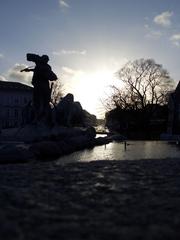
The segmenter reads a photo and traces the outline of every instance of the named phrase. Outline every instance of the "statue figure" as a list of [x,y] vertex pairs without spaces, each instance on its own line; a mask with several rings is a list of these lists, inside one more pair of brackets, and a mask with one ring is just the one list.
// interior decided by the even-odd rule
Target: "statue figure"
[[60,99],[62,100],[57,104],[56,109],[56,118],[57,122],[61,125],[68,126],[76,125],[76,124],[80,125],[84,125],[84,113],[81,104],[78,102],[76,102],[75,103],[73,94],[69,93],[64,97]]
[[33,62],[37,65],[32,69],[33,68],[26,68],[20,71],[23,72],[33,72],[32,83],[34,87],[33,92],[33,100],[34,116],[34,120],[36,121],[42,119],[43,117],[47,120],[49,114],[50,108],[49,103],[51,99],[51,90],[49,85],[49,81],[53,81],[57,80],[57,76],[56,75],[52,70],[50,65],[48,64],[49,58],[46,54],[41,56],[34,54],[28,53],[27,56],[27,60]]

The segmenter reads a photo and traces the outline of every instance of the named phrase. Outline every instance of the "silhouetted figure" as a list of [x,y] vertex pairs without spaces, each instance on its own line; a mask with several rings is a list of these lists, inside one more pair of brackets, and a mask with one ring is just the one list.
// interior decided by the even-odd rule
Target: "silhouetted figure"
[[81,104],[78,102],[76,102],[75,103],[73,94],[69,93],[64,97],[60,99],[62,100],[57,104],[56,109],[56,118],[57,122],[61,125],[67,126],[80,125],[84,125],[84,113]]
[[35,121],[42,119],[43,117],[47,120],[50,110],[49,101],[50,103],[51,97],[51,90],[49,85],[49,81],[52,81],[57,80],[57,76],[55,75],[51,69],[50,65],[48,64],[49,58],[46,54],[41,56],[34,54],[27,53],[27,60],[35,62],[36,65],[35,68],[26,68],[20,71],[30,72],[31,71],[33,72],[32,83],[33,87],[34,85],[33,94],[33,105],[34,109]]

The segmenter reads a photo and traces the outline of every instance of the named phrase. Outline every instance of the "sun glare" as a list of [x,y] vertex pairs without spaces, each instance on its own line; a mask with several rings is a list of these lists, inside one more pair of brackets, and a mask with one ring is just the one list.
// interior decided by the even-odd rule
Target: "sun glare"
[[102,102],[102,101],[105,97],[106,93],[109,92],[109,86],[113,84],[116,81],[114,76],[114,72],[113,72],[106,70],[101,70],[103,71],[98,71],[96,72],[79,74],[73,81],[72,85],[73,83],[72,89],[74,93],[75,99],[75,100],[80,102],[82,105],[82,107],[92,114],[94,114],[98,117],[103,117],[104,109]]

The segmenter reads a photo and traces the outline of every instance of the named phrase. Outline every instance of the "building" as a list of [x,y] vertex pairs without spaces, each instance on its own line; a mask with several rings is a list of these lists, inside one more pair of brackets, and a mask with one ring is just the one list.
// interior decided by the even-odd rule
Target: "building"
[[1,128],[5,128],[18,127],[23,123],[23,113],[24,109],[32,100],[32,90],[33,88],[24,84],[18,82],[0,81],[0,122]]
[[170,94],[168,106],[169,113],[168,120],[168,126],[167,133],[170,134],[180,134],[180,80],[174,92]]

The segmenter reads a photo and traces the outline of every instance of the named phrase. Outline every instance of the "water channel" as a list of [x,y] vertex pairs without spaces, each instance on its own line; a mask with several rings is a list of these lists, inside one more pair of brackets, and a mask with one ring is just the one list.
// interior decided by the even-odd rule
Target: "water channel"
[[65,163],[81,161],[81,162],[85,162],[101,160],[128,160],[151,159],[157,159],[176,158],[180,158],[180,146],[175,144],[176,143],[171,143],[164,141],[126,141],[126,147],[124,142],[113,142],[109,144],[101,146],[97,146],[92,149],[88,149],[81,151],[75,152],[69,155],[59,158],[58,163]]

